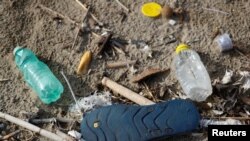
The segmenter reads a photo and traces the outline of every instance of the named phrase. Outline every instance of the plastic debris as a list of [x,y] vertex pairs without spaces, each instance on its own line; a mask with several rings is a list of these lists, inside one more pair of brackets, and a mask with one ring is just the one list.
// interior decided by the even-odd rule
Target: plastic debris
[[248,90],[250,87],[250,73],[247,71],[240,71],[239,74],[240,72],[240,76],[241,74],[243,78],[241,79],[245,79],[244,80],[242,88],[245,90]]
[[72,131],[68,131],[68,135],[72,136],[73,137],[78,140],[82,139],[81,138],[81,133],[78,132],[74,130],[70,130]]
[[77,103],[79,104],[79,106],[75,104],[70,105],[69,110],[71,112],[78,112],[79,110],[83,110],[85,112],[92,110],[99,107],[105,106],[112,105],[111,99],[110,92],[104,92],[100,93],[96,92],[94,94],[87,97],[86,97],[79,99]]
[[145,45],[142,50],[148,57],[152,58],[152,49],[147,45]]
[[216,37],[215,41],[217,44],[221,52],[227,51],[233,49],[233,44],[231,38],[230,39],[229,34],[225,33],[226,34],[221,35],[217,37]]
[[233,75],[233,71],[229,70],[230,71],[226,70],[225,74],[221,81],[222,84],[227,84],[231,82],[233,80],[231,79]]
[[79,65],[77,69],[77,73],[78,75],[82,74],[86,74],[88,71],[89,65],[91,61],[92,55],[91,51],[86,51],[81,58]]
[[204,119],[203,118],[200,122],[200,126],[203,127],[208,127],[208,125],[242,125],[242,123],[238,120],[233,119],[229,118],[229,119],[223,121],[219,120]]
[[129,69],[129,72],[130,70],[131,74],[134,74],[139,71],[137,69],[136,70],[134,66],[131,66]]
[[173,26],[174,25],[176,24],[176,21],[171,19],[168,21],[169,24]]
[[221,115],[225,112],[217,110],[212,110],[215,115]]
[[161,13],[162,8],[161,5],[160,5],[157,3],[153,2],[149,2],[149,3],[144,4],[141,9],[141,11],[143,14],[144,15],[148,17],[158,17]]

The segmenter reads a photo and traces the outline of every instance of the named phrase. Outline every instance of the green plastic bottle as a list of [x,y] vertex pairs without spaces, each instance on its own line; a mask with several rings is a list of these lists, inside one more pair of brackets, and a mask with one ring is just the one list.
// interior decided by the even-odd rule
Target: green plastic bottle
[[14,50],[13,52],[15,59],[16,64],[21,72],[22,72],[25,80],[29,85],[35,92],[38,95],[42,102],[46,103],[44,104],[49,104],[58,100],[63,92],[64,89],[62,84],[61,83],[55,76],[51,71],[47,65],[39,60],[33,52],[29,49],[17,46]]

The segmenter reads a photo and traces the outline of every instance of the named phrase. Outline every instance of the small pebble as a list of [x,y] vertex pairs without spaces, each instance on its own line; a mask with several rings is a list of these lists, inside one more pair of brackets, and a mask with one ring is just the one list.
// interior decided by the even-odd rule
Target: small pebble
[[176,21],[171,19],[170,19],[168,23],[173,26],[174,25],[176,24]]
[[6,126],[2,123],[0,123],[0,130],[3,130],[5,127]]
[[162,8],[161,13],[163,18],[165,18],[169,19],[173,14],[173,10],[170,6],[166,5]]

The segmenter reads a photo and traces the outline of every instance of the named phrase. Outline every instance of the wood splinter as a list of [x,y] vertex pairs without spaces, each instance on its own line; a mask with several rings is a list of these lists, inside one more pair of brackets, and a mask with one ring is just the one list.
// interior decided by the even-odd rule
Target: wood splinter
[[[99,24],[97,25],[103,26],[103,23],[98,20],[91,12],[90,15],[95,22]],[[88,8],[82,4],[79,0],[74,0],[85,10],[89,9]]]
[[136,60],[131,60],[133,61],[124,61],[112,62],[108,62],[106,66],[106,67],[110,69],[114,68],[118,68],[127,67],[128,65],[132,65],[136,63]]
[[36,126],[25,121],[12,116],[4,113],[0,112],[0,118],[3,118],[9,121],[10,122],[14,123],[25,128],[41,135],[49,139],[57,141],[65,141],[67,140],[55,134],[44,129],[42,129]]
[[118,0],[114,0],[127,12],[131,11],[123,4]]
[[135,82],[133,83],[138,82],[139,82],[146,79],[147,78],[151,76],[159,73],[164,72],[170,69],[161,70],[163,69],[157,68],[149,68],[145,70],[141,73],[133,77],[132,76],[131,82]]
[[96,55],[98,55],[102,53],[104,49],[108,46],[109,43],[111,38],[112,38],[112,34],[111,33],[107,33],[106,35],[101,36],[101,37],[98,43],[99,48],[97,50]]
[[115,92],[116,92],[128,99],[140,105],[150,105],[155,104],[154,102],[140,95],[125,87],[117,83],[106,77],[105,76],[102,80],[102,85],[106,86]]
[[38,4],[38,8],[39,8],[50,13],[51,13],[56,16],[61,18],[65,19],[71,23],[77,25],[78,26],[82,26],[80,24],[68,17],[64,15],[49,8],[45,6],[40,4],[39,6]]
[[19,133],[21,130],[17,130],[13,132],[6,135],[2,137],[0,137],[0,140],[7,140],[12,137]]

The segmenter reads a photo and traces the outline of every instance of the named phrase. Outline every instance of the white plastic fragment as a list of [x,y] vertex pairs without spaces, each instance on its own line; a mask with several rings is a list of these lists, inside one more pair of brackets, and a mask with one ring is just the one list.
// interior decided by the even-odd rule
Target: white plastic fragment
[[133,67],[135,66],[131,66],[129,69],[129,72],[130,70],[131,74],[134,74],[139,71]]
[[248,90],[250,87],[250,72],[246,71],[241,71],[239,72],[241,76],[242,75],[244,81],[243,84],[242,88],[245,90]]
[[208,102],[207,104],[211,109],[213,107],[212,103]]
[[200,121],[200,126],[203,127],[208,127],[208,125],[242,125],[242,123],[238,120],[232,119],[230,118],[224,121],[218,120],[203,119]]
[[231,70],[226,70],[225,74],[221,81],[222,84],[227,84],[231,82],[232,81],[233,71]]
[[[82,98],[77,101],[79,102],[76,102],[80,105],[78,106],[79,105],[74,104],[70,105],[69,110],[69,111],[74,113],[80,111],[78,110],[83,110],[84,112],[92,110],[99,107],[105,106],[112,105],[111,96],[110,97],[110,92],[95,92],[94,94],[87,97]],[[81,109],[79,109],[79,107],[80,106]]]
[[221,52],[227,51],[233,49],[233,44],[231,39],[229,35],[230,34],[225,33],[225,34],[219,36],[215,38],[215,42],[217,42],[217,44]]
[[221,115],[225,112],[217,110],[212,110],[215,115]]
[[171,25],[174,26],[176,23],[176,21],[171,19],[167,22]]
[[70,130],[72,131],[68,131],[68,135],[72,136],[73,137],[78,140],[82,139],[81,138],[81,133],[78,132],[74,130]]
[[152,58],[152,49],[147,45],[145,45],[142,50],[148,57]]

